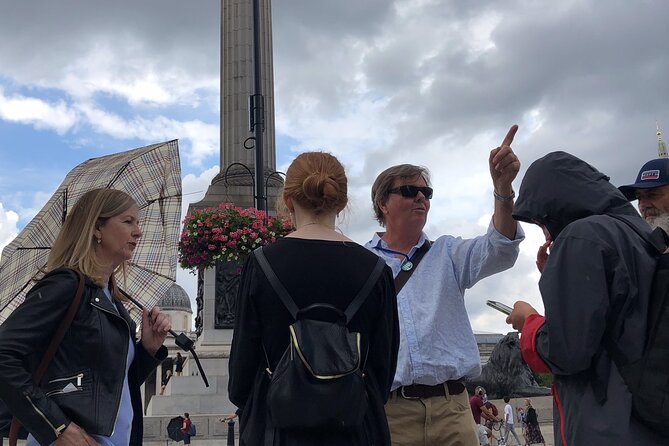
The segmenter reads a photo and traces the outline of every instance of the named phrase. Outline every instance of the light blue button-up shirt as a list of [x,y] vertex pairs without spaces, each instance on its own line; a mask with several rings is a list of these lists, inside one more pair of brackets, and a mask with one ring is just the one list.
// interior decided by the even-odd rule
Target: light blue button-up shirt
[[[470,239],[444,235],[434,241],[397,297],[400,328],[400,343],[397,366],[392,391],[403,385],[419,384],[436,385],[449,380],[478,377],[481,372],[479,352],[464,303],[464,292],[480,280],[491,275],[508,269],[514,265],[519,252],[519,244],[524,238],[522,227],[518,224],[514,241],[497,232],[491,222],[485,235]],[[365,246],[386,260],[395,277],[399,272],[402,260],[377,248],[389,248],[381,238],[376,234]],[[418,242],[408,254],[409,258],[428,238],[423,232]]]

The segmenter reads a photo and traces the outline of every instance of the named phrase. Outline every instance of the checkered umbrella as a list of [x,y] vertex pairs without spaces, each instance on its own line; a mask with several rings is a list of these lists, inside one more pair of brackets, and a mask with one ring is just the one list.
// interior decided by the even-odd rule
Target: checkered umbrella
[[[68,174],[59,188],[37,215],[3,251],[0,261],[0,324],[23,301],[27,292],[43,275],[50,249],[64,221],[68,211],[84,193],[92,189],[105,187],[122,190],[134,198],[140,209],[140,224],[143,234],[130,262],[126,282],[119,276],[117,282],[124,291],[150,309],[176,280],[177,250],[181,205],[181,176],[177,141],[175,140],[89,160],[77,166]],[[128,309],[135,320],[139,322],[142,314],[132,305],[128,303]]]

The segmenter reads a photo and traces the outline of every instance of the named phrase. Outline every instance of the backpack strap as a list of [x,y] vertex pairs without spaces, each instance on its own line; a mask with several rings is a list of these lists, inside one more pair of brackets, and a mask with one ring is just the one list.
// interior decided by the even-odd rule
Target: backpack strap
[[[283,304],[296,321],[299,309],[279,279],[266,258],[261,246],[253,251],[253,253],[271,285],[280,298]],[[378,256],[378,260],[364,285],[346,309],[344,313],[346,317],[346,326],[349,322],[364,302],[378,279],[386,264],[384,259]],[[263,349],[268,366],[266,370],[271,376],[271,365],[265,348],[263,344]],[[368,347],[363,368],[366,364],[369,349]]]
[[377,262],[365,283],[356,296],[351,302],[344,312],[346,317],[346,326],[348,324],[369,295],[370,291],[377,281],[386,264],[385,260],[379,256]]
[[254,250],[254,254],[258,262],[271,285],[279,297],[294,319],[297,320],[297,316],[299,309],[291,297],[286,289],[282,284],[264,255],[262,247],[260,247]]
[[[279,279],[266,258],[261,246],[253,251],[260,266],[271,285],[279,297],[294,319],[297,319],[299,309],[290,295]],[[344,313],[346,317],[346,323],[347,325],[368,296],[372,288],[378,279],[386,264],[384,260],[379,257],[369,277],[359,292],[346,309]]]
[[[345,311],[346,321],[346,326],[356,313],[369,295],[372,288],[376,283],[386,264],[385,260],[378,256],[378,260],[364,285],[356,296],[346,309]],[[364,359],[359,369],[364,373],[370,348],[368,340]]]

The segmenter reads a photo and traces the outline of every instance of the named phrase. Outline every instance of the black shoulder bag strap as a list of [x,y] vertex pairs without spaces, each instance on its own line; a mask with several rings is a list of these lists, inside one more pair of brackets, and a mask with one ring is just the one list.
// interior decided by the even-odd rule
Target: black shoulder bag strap
[[407,282],[414,271],[417,267],[420,261],[430,247],[431,243],[429,240],[426,240],[422,246],[418,249],[411,261],[413,263],[413,267],[407,271],[401,269],[397,275],[394,280],[397,295]]

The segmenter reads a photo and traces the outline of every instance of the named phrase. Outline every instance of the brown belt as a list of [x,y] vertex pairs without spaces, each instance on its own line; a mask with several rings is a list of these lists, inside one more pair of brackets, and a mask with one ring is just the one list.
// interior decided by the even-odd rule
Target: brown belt
[[412,399],[427,398],[447,395],[445,390],[447,387],[449,395],[458,395],[465,391],[465,384],[460,380],[449,380],[444,383],[432,386],[430,385],[415,384],[407,386],[402,386],[393,392],[399,397],[407,399]]

